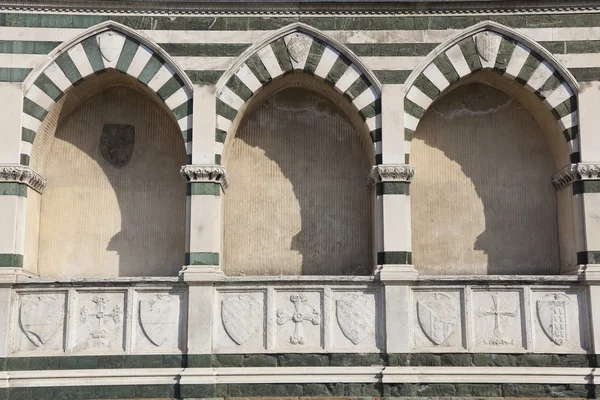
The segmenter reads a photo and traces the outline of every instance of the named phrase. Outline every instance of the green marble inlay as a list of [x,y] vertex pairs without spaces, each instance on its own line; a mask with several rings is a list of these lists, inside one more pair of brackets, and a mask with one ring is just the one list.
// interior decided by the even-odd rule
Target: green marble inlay
[[250,46],[249,44],[233,43],[220,43],[216,44],[208,43],[164,43],[159,44],[166,52],[172,56],[218,57],[237,57]]
[[163,101],[167,99],[183,86],[184,88],[184,85],[180,78],[174,75],[157,91],[157,94]]
[[325,49],[325,45],[314,39],[312,42],[305,65],[303,70],[309,73],[314,74],[315,71],[321,59]]
[[33,143],[34,140],[36,135],[36,132],[27,128],[22,128],[22,132],[21,139],[26,142],[31,143]]
[[264,65],[258,54],[254,54],[246,60],[246,64],[263,86],[267,83],[271,81],[271,77],[268,71]]
[[51,52],[56,47],[61,44],[61,42],[51,41],[33,41],[11,40],[0,40],[0,53],[11,54],[47,54]]
[[253,93],[237,76],[238,75],[233,75],[227,82],[226,86],[236,94],[243,100],[246,102],[252,97]]
[[27,77],[32,70],[31,68],[0,68],[0,82],[23,82]]
[[458,43],[459,47],[462,52],[465,59],[472,73],[473,72],[479,70],[482,68],[481,62],[474,44],[473,38],[469,37],[464,39]]
[[381,182],[376,184],[376,195],[410,195],[409,191],[410,183],[408,182]]
[[328,74],[325,78],[325,81],[333,85],[335,85],[350,66],[351,64],[350,60],[345,57],[344,55],[340,54],[334,63],[331,69]]
[[23,183],[13,182],[0,182],[0,195],[7,195],[27,197],[27,185]]
[[217,115],[219,115],[231,121],[233,121],[238,113],[238,111],[224,102],[218,98],[216,100],[216,111]]
[[403,84],[406,80],[412,71],[410,70],[374,70],[373,72],[382,84]]
[[435,58],[433,62],[451,85],[454,82],[458,81],[459,77],[458,73],[455,71],[454,67],[449,59],[445,53],[441,53]]
[[369,81],[364,75],[360,75],[357,79],[343,94],[351,100],[353,100],[361,94],[371,86]]
[[34,84],[55,101],[55,102],[59,100],[64,94],[58,87],[49,77],[42,73],[36,80]]
[[388,264],[407,265],[412,264],[412,256],[411,252],[401,251],[391,251],[393,252],[387,251],[389,252],[377,252],[377,264],[380,265]]
[[533,52],[531,52],[528,56],[517,77],[516,80],[522,84],[526,84],[540,64],[541,64],[541,59],[538,55]]
[[428,96],[432,100],[436,99],[440,92],[438,88],[423,74],[420,74],[415,80],[413,85],[419,89]]
[[[9,267],[22,268],[23,266],[23,255],[17,254],[0,254],[0,267]],[[2,185],[0,185],[0,193],[1,195]]]
[[577,263],[580,264],[600,264],[600,251],[588,251],[586,252],[578,252],[577,255]]
[[20,157],[20,164],[26,166],[28,166],[30,162],[30,156],[26,154],[21,154]]
[[198,70],[185,70],[185,72],[188,76],[192,83],[197,84],[215,84],[220,78],[225,71],[219,70],[204,71]]
[[184,137],[184,142],[187,143],[192,141],[193,137],[192,129],[189,129],[182,132],[183,139]]
[[220,183],[210,182],[192,182],[187,184],[187,195],[209,195],[220,196],[221,188]]
[[147,85],[161,68],[164,64],[164,62],[157,54],[153,54],[148,61],[141,72],[137,79],[143,83]]
[[227,134],[228,133],[224,131],[219,129],[216,129],[215,136],[215,141],[219,142],[220,143],[224,143],[226,139]]
[[600,180],[588,180],[584,181],[577,181],[573,182],[573,194],[575,195],[589,193],[600,193]]
[[94,72],[98,72],[104,70],[105,68],[102,55],[97,42],[96,37],[90,37],[82,42],[82,45],[92,68]]
[[405,98],[404,103],[404,111],[410,115],[418,119],[421,119],[425,112],[425,110],[421,107],[407,98]]
[[59,67],[72,84],[76,83],[83,79],[83,78],[72,60],[68,53],[65,52],[56,59],[55,62]]
[[126,73],[136,53],[139,46],[137,43],[126,37],[126,40],[121,51],[120,55],[115,68],[120,71]]
[[381,113],[381,100],[382,99],[378,98],[377,99],[359,111],[360,114],[363,120],[373,117]]
[[512,40],[506,37],[502,37],[498,53],[496,57],[494,68],[496,70],[499,72],[504,73],[509,63],[513,53],[516,46],[516,43]]
[[47,115],[48,111],[43,108],[36,103],[29,99],[26,96],[23,100],[23,112],[34,117],[42,122]]
[[219,265],[219,253],[203,252],[191,252],[186,254],[186,265]]
[[289,72],[293,71],[293,66],[284,41],[282,38],[277,40],[270,44],[271,47],[276,57],[281,69],[285,72]]

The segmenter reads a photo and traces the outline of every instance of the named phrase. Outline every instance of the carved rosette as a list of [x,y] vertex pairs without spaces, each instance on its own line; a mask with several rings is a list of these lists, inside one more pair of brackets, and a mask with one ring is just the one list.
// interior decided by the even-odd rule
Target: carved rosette
[[381,182],[411,182],[415,172],[414,166],[403,164],[392,165],[392,164],[375,165],[372,168],[367,179],[368,186],[372,186]]
[[570,164],[557,173],[552,178],[552,182],[557,191],[571,184],[576,181],[589,180],[600,180],[600,164],[582,163]]
[[229,185],[229,182],[227,177],[225,168],[217,165],[187,165],[181,167],[181,175],[189,182],[211,182],[218,183],[222,186],[223,190],[227,189]]
[[26,184],[28,186],[41,194],[44,190],[48,181],[41,175],[29,167],[18,165],[4,165],[0,167],[0,182],[13,182]]

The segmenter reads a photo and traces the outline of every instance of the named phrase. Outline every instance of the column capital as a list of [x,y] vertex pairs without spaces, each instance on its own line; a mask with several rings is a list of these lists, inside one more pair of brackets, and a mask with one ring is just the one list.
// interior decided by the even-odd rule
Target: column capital
[[367,178],[367,182],[369,186],[373,186],[378,183],[385,182],[411,182],[415,172],[415,168],[413,166],[405,164],[382,164],[373,166]]
[[577,181],[590,180],[600,180],[600,162],[595,163],[576,163],[568,165],[552,176],[552,182],[557,191]]
[[181,167],[180,173],[185,178],[187,182],[208,182],[219,183],[224,190],[228,188],[229,184],[225,168],[218,165],[186,165]]
[[42,194],[47,184],[46,178],[29,167],[16,164],[0,164],[0,182],[22,183],[28,186],[34,190]]

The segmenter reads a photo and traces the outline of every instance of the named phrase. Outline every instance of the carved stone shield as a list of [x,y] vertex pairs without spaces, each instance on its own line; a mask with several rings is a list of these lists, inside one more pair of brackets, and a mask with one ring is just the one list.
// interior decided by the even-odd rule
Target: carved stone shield
[[243,294],[229,297],[222,301],[221,314],[223,325],[227,333],[236,344],[241,345],[250,339],[256,332],[263,322],[262,320],[261,303],[253,295]]
[[540,324],[544,332],[550,340],[559,346],[561,346],[567,342],[568,336],[567,306],[571,300],[566,295],[558,293],[546,295],[543,299],[537,301],[537,313]]
[[354,345],[361,343],[370,334],[374,333],[375,327],[375,314],[374,299],[369,296],[354,294],[349,294],[336,301],[336,310],[337,320],[341,330],[345,337],[349,339]]
[[497,44],[498,36],[491,32],[483,32],[478,34],[474,38],[476,50],[481,58],[486,61],[490,61],[494,56],[497,51]]
[[154,297],[139,301],[139,312],[140,324],[145,335],[151,343],[158,347],[165,343],[171,336],[178,335],[179,315],[179,304],[178,297],[164,294],[159,294]]
[[29,297],[20,305],[19,322],[20,328],[28,339],[37,347],[42,346],[52,338],[63,324],[64,314],[63,301],[52,295],[37,295]]
[[115,61],[120,54],[124,44],[125,40],[124,36],[114,31],[108,31],[95,36],[101,53],[104,59],[109,62]]
[[312,40],[310,37],[304,34],[296,32],[297,33],[293,33],[286,37],[286,45],[288,53],[291,59],[297,63],[302,63],[307,59],[311,44]]
[[99,147],[100,153],[105,160],[116,167],[121,167],[127,164],[130,160],[133,154],[135,143],[135,127],[131,125],[117,124],[105,124],[103,127],[103,131],[100,140]]
[[448,339],[454,331],[458,320],[458,312],[453,304],[453,299],[446,294],[438,293],[434,293],[429,295],[417,302],[417,315],[419,323],[426,337],[436,345],[440,345]]

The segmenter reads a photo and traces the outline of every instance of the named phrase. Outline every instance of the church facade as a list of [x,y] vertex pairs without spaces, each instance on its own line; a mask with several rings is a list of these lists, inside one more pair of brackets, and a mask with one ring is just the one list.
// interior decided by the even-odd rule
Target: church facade
[[203,1],[0,1],[0,399],[167,399],[288,397],[511,398],[596,398],[600,327],[600,5],[593,1],[565,2],[410,1],[374,2],[213,2]]

